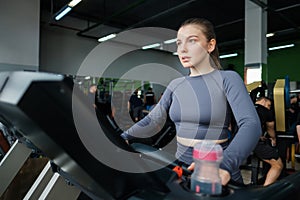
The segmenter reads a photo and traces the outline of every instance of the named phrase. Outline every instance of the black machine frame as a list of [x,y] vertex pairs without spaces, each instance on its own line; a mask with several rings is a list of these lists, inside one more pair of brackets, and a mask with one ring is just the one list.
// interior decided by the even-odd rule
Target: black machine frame
[[[97,115],[101,126],[107,136],[116,144],[117,148],[112,150],[118,153],[118,148],[137,153],[141,155],[139,160],[128,158],[128,162],[133,162],[142,168],[149,166],[161,166],[160,170],[144,173],[132,173],[119,171],[110,167],[99,161],[87,150],[79,138],[72,114],[72,106],[75,101],[80,102],[75,105],[88,105],[86,97],[74,84],[73,78],[59,75],[37,72],[9,72],[0,74],[0,119],[9,129],[13,129],[16,137],[25,139],[29,148],[34,149],[50,159],[53,165],[53,169],[93,199],[132,199],[136,198],[145,199],[239,199],[262,199],[269,198],[274,200],[285,199],[300,199],[300,173],[293,174],[267,187],[229,185],[223,188],[224,192],[221,196],[208,197],[192,193],[187,187],[188,175],[179,180],[177,175],[172,169],[176,164],[172,163],[172,155],[157,151],[151,153],[152,147],[140,145],[128,146],[120,136],[120,129],[116,129],[102,112]],[[85,119],[89,119],[95,112],[92,106],[82,106],[81,111]],[[77,90],[74,97],[74,90]]]

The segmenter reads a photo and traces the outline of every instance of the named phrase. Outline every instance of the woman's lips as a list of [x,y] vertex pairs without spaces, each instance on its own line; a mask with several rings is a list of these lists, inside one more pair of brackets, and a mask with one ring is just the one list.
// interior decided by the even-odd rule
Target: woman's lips
[[181,57],[182,62],[189,62],[190,58],[191,57],[183,56],[185,57]]

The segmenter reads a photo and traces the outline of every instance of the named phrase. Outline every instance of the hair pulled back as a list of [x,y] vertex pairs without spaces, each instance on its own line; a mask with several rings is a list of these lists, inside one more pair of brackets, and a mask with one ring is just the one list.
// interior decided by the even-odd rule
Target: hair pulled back
[[[208,20],[203,18],[190,18],[182,23],[180,27],[182,27],[188,25],[198,25],[201,29],[201,30],[207,39],[208,43],[211,39],[215,39],[216,41],[216,37],[213,24]],[[214,50],[210,53],[212,59],[217,69],[222,69],[219,58],[219,53],[217,45],[216,45]]]

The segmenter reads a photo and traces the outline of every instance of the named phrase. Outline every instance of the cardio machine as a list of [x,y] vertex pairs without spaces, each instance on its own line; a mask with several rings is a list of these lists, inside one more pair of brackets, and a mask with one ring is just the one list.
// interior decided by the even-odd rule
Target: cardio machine
[[[177,166],[172,155],[161,150],[157,150],[152,146],[137,144],[127,145],[119,135],[121,131],[111,124],[106,115],[101,112],[97,114],[98,118],[95,118],[95,109],[89,105],[86,96],[75,84],[71,77],[54,74],[35,72],[6,72],[0,74],[0,119],[10,129],[14,130],[15,136],[31,151],[40,152],[50,160],[47,170],[51,170],[54,174],[42,192],[34,191],[34,185],[31,193],[25,199],[31,199],[30,195],[48,195],[45,191],[50,184],[51,180],[57,180],[60,176],[68,186],[61,190],[56,190],[58,199],[66,196],[71,190],[75,190],[73,198],[77,199],[81,191],[92,199],[215,199],[230,200],[245,199],[261,199],[270,198],[274,200],[285,199],[300,199],[300,173],[295,173],[267,187],[243,187],[236,185],[229,185],[223,188],[223,194],[218,196],[201,196],[190,191],[188,185],[189,172],[183,169],[181,179],[173,169]],[[101,155],[108,155],[121,158],[114,161],[114,167],[102,159]],[[123,162],[130,163],[137,171],[120,170],[116,167],[124,164]],[[113,145],[108,146],[100,141],[94,141],[93,135]],[[132,152],[125,160],[121,159],[124,152]],[[83,136],[78,132],[84,132]],[[97,150],[96,154],[93,150]]]

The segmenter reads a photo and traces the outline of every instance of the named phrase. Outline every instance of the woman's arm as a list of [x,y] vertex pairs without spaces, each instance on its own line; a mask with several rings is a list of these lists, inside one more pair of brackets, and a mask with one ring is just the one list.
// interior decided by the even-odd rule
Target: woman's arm
[[167,119],[168,111],[170,106],[172,95],[172,94],[171,90],[167,88],[159,103],[151,110],[147,116],[135,124],[130,128],[128,130],[121,134],[121,137],[126,140],[130,140],[134,138],[147,138],[152,136],[159,132],[163,127]]
[[229,70],[224,78],[224,88],[226,96],[236,120],[238,128],[238,131],[229,145],[224,152],[224,158],[221,164],[221,168],[231,172],[239,168],[239,167],[250,154],[255,147],[261,135],[261,130],[259,118],[256,111],[253,103],[240,76],[235,72],[229,72]]

